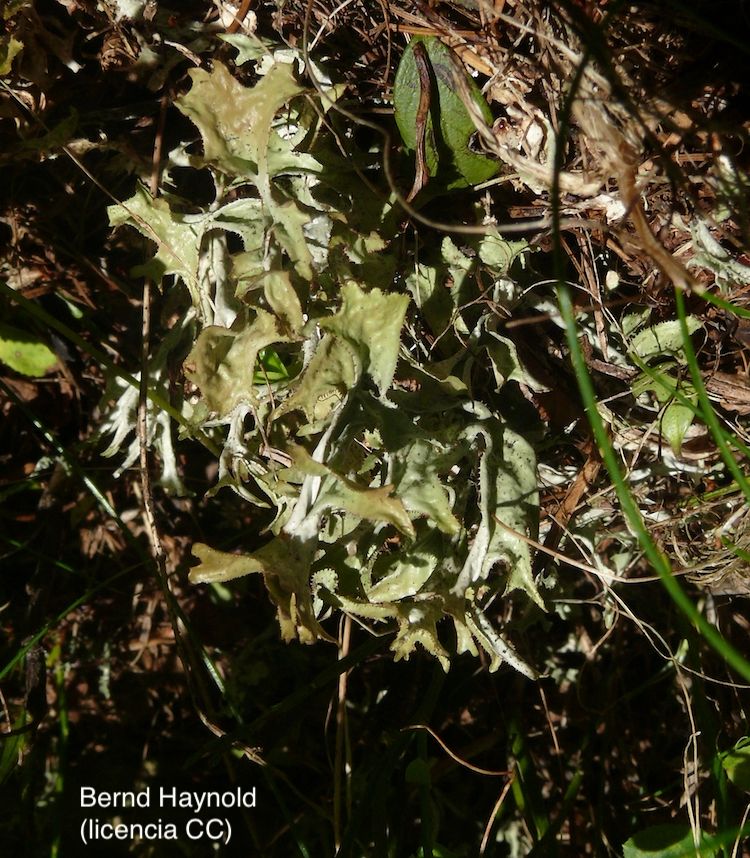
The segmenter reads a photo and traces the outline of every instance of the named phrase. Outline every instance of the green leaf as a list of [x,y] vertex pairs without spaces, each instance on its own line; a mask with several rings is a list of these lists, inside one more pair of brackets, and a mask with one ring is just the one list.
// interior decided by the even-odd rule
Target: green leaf
[[[190,161],[227,175],[216,178],[217,198],[211,210],[182,218],[166,211],[172,222],[193,228],[196,252],[223,241],[224,253],[216,255],[217,295],[234,314],[199,332],[184,368],[203,396],[193,405],[194,425],[227,431],[214,490],[228,486],[252,504],[270,510],[270,542],[249,554],[229,555],[198,545],[191,580],[215,583],[259,572],[277,609],[283,638],[310,641],[326,636],[318,617],[334,608],[397,627],[392,649],[398,659],[424,648],[448,670],[450,655],[437,634],[443,619],[453,624],[458,652],[487,653],[492,671],[507,662],[529,677],[536,674],[514,651],[487,606],[505,590],[520,588],[541,605],[531,573],[530,552],[522,536],[536,536],[538,501],[534,455],[527,443],[470,394],[471,368],[491,338],[498,371],[523,378],[511,341],[492,335],[476,304],[478,275],[491,283],[491,302],[517,298],[507,271],[527,245],[494,235],[437,243],[406,283],[439,343],[436,353],[403,348],[402,335],[410,298],[394,289],[395,275],[404,268],[396,218],[387,202],[366,195],[333,148],[310,99],[301,99],[294,66],[266,57],[253,86],[242,86],[223,66],[192,72],[193,87],[178,103],[199,128],[205,155]],[[469,78],[457,89],[473,94],[468,106],[457,101],[452,53],[435,40],[424,40],[434,78],[429,134],[437,160],[436,188],[465,187],[498,171],[498,164],[469,150],[475,118],[492,121],[486,104]],[[210,263],[201,256],[198,321],[212,320],[213,280],[203,276]],[[265,46],[253,39],[230,38],[246,61],[259,58]],[[240,236],[243,248],[229,256],[223,232]],[[374,163],[375,151],[358,159],[362,170]],[[467,353],[465,337],[476,346]]]
[[[484,612],[474,601],[474,593],[467,593],[468,600],[463,617],[466,629],[466,635],[471,635],[492,658],[488,671],[493,672],[506,662],[523,675],[531,679],[538,679],[538,672],[523,660],[495,629],[487,618]],[[458,618],[454,611],[454,620],[459,641],[463,645],[459,651],[466,650],[475,654],[475,647],[466,645]]]
[[300,277],[307,281],[313,280],[313,260],[303,228],[310,223],[310,214],[298,206],[296,202],[290,200],[282,204],[277,204],[269,195],[265,200],[273,219],[273,233],[278,243],[286,252]]
[[408,510],[424,515],[446,534],[455,535],[461,530],[459,523],[452,511],[448,494],[439,477],[440,470],[448,470],[455,460],[455,456],[450,456],[440,451],[437,444],[425,439],[416,439],[395,457],[392,476],[396,490]]
[[439,641],[436,624],[443,618],[443,606],[439,601],[425,602],[417,603],[409,602],[396,606],[396,617],[398,624],[398,633],[391,646],[396,661],[408,659],[418,644],[437,659],[446,673],[449,668],[449,658],[448,653]]
[[210,213],[203,230],[214,229],[220,229],[238,235],[242,240],[244,250],[252,254],[255,259],[261,264],[264,250],[265,228],[265,216],[261,199],[247,197],[235,200],[222,206],[215,211]]
[[410,762],[407,767],[405,773],[405,781],[411,784],[429,786],[431,782],[431,771],[429,763],[425,760],[418,758]]
[[668,442],[675,455],[680,455],[683,440],[695,417],[695,410],[676,401],[672,401],[665,409],[661,421],[661,430],[664,437]]
[[294,78],[292,66],[277,62],[253,88],[246,87],[233,78],[225,66],[216,60],[210,73],[200,69],[192,69],[189,73],[192,83],[191,91],[175,100],[176,107],[197,125],[203,141],[205,160],[232,176],[257,175],[260,157],[265,158],[273,120],[277,111],[292,98],[304,91]]
[[440,547],[440,540],[433,531],[424,539],[410,547],[405,551],[395,555],[385,555],[376,562],[373,572],[379,576],[379,580],[366,592],[370,602],[391,602],[415,595],[428,580],[437,566]]
[[254,34],[232,33],[220,33],[219,38],[229,44],[237,50],[237,56],[235,60],[235,65],[240,66],[248,62],[255,62],[266,56],[271,56],[277,45],[272,41],[258,37]]
[[652,312],[651,308],[647,308],[637,312],[624,314],[620,322],[620,326],[622,333],[627,340],[640,328],[647,322]]
[[717,854],[717,850],[703,843],[698,853],[694,844],[692,831],[688,825],[682,824],[663,824],[644,829],[631,837],[623,845],[623,858],[693,858],[698,854],[704,856],[713,856]]
[[[260,350],[275,343],[289,342],[293,339],[279,328],[279,320],[267,312],[258,308],[255,320],[248,326],[240,331],[214,326],[207,327],[201,332],[184,364],[186,377],[199,387],[209,410],[223,417],[229,414],[240,402],[255,403],[259,400],[255,379],[256,361]],[[260,390],[266,385],[262,384]]]
[[12,369],[24,375],[32,377],[41,377],[53,369],[58,363],[57,357],[42,339],[12,326],[0,323],[0,360]]
[[325,422],[331,413],[342,401],[350,389],[356,384],[361,371],[358,363],[357,356],[346,342],[330,335],[322,340],[309,364],[291,390],[291,394],[277,409],[275,413],[277,418],[288,412],[299,409],[303,411],[309,424],[307,428],[308,432],[317,431]]
[[277,537],[257,551],[247,555],[235,555],[215,550],[206,545],[198,543],[193,546],[192,553],[201,563],[191,570],[189,577],[192,583],[207,583],[224,582],[250,574],[261,573],[270,595],[277,607],[278,618],[283,638],[287,641],[297,638],[304,643],[312,643],[319,638],[331,640],[329,636],[316,620],[312,602],[312,594],[308,583],[311,555],[305,544],[299,540]]
[[[303,448],[293,446],[289,449],[297,469],[307,475],[295,509],[296,518],[288,520],[283,533],[257,551],[247,555],[229,555],[200,544],[194,546],[193,553],[202,562],[189,573],[192,583],[222,582],[261,571],[272,599],[277,606],[282,634],[287,641],[297,637],[304,642],[311,642],[318,637],[328,637],[315,618],[312,590],[310,586],[310,567],[317,546],[321,519],[328,511],[341,510],[365,520],[391,523],[408,536],[414,534],[413,526],[400,500],[392,496],[392,487],[370,488],[360,486],[313,459]],[[314,492],[317,484],[318,490],[314,502],[303,504],[302,497]]]
[[273,382],[285,380],[289,378],[289,373],[285,365],[276,351],[269,348],[263,348],[258,351],[258,370],[254,375],[254,380],[256,384],[263,384],[267,382]]
[[[23,732],[9,737],[5,736],[3,740],[0,744],[0,787],[4,784],[9,777],[20,764],[22,757],[22,751],[28,743],[29,734]],[[13,725],[13,729],[21,730],[26,724],[26,716],[24,712],[16,721]]]
[[319,497],[313,508],[317,512],[324,513],[330,510],[342,510],[359,518],[375,522],[385,521],[393,525],[400,531],[409,536],[414,536],[414,527],[400,499],[393,496],[393,487],[389,485],[378,488],[364,488],[340,475],[330,472],[329,476],[322,484]]
[[377,288],[365,293],[355,282],[349,282],[342,287],[343,307],[335,316],[319,320],[321,327],[331,331],[350,345],[358,356],[364,371],[372,377],[382,397],[390,386],[395,370],[400,344],[400,334],[409,300],[405,295],[386,294]]
[[674,399],[677,389],[692,402],[698,397],[691,384],[679,381],[675,374],[678,364],[673,360],[668,360],[648,371],[640,373],[631,383],[632,394],[637,397],[649,390],[653,392],[658,402],[666,406],[662,415],[660,426],[663,437],[667,440],[675,455],[680,455],[682,442],[696,415],[697,410]]
[[513,263],[521,256],[529,250],[529,243],[525,240],[508,240],[497,234],[491,233],[483,237],[478,247],[478,255],[482,262],[497,276],[507,274]]
[[[264,215],[279,245],[285,250],[301,277],[308,281],[313,277],[312,256],[304,230],[311,222],[311,214],[293,198],[280,203],[271,187],[270,179],[283,173],[316,173],[321,165],[309,155],[293,152],[295,135],[287,136],[294,123],[294,116],[285,123],[285,136],[280,136],[273,126],[277,112],[292,99],[304,91],[295,79],[292,64],[275,62],[257,84],[248,88],[236,81],[221,63],[215,62],[211,73],[195,69],[190,72],[193,85],[187,94],[176,101],[177,107],[197,125],[203,139],[204,160],[227,174],[247,178],[257,186],[263,206]],[[307,133],[302,126],[300,135]]]
[[489,418],[474,424],[465,431],[464,437],[476,444],[481,442],[484,448],[480,460],[479,501],[481,520],[466,560],[453,590],[456,594],[461,594],[479,582],[487,579],[490,572],[497,563],[503,563],[507,570],[506,593],[521,588],[544,610],[544,605],[533,578],[529,545],[521,538],[502,526],[503,525],[521,535],[534,537],[536,533],[536,518],[538,507],[538,488],[536,474],[536,461],[533,449],[526,440],[496,419]]
[[427,54],[432,84],[430,108],[425,131],[425,158],[430,176],[435,177],[447,189],[461,188],[483,183],[499,172],[499,162],[471,150],[470,141],[476,130],[468,110],[459,96],[453,74],[462,73],[475,109],[487,125],[492,125],[493,117],[485,99],[473,79],[456,68],[453,52],[437,38],[417,36],[413,38],[405,50],[398,68],[394,84],[394,106],[396,122],[403,140],[409,150],[416,151],[416,120],[420,96],[420,81],[414,54],[414,46],[422,43]]
[[722,757],[722,765],[726,773],[728,778],[736,787],[750,793],[750,737],[744,737],[737,742],[733,749],[725,753]]
[[193,556],[200,561],[199,565],[190,570],[189,576],[191,583],[207,583],[226,582],[251,574],[264,572],[264,565],[252,555],[240,554],[231,554],[219,551],[200,543],[195,543],[192,549]]
[[538,393],[550,390],[547,386],[535,379],[522,365],[518,356],[515,343],[510,339],[491,331],[489,331],[490,340],[487,344],[486,348],[492,367],[498,389],[502,387],[507,381],[519,381]]
[[672,398],[678,386],[678,381],[675,374],[678,364],[673,359],[662,363],[647,372],[643,371],[631,381],[631,390],[634,396],[638,397],[647,391],[652,391],[659,403],[664,404]]
[[[679,319],[664,322],[648,328],[640,332],[633,337],[630,343],[629,351],[644,361],[649,361],[655,357],[679,354],[684,348]],[[688,330],[691,334],[703,327],[701,321],[694,316],[687,316],[686,321]]]
[[302,309],[298,295],[291,284],[291,280],[288,272],[275,270],[266,273],[258,280],[263,286],[264,294],[268,304],[279,319],[290,332],[296,335],[301,332],[304,322]]
[[139,185],[133,197],[121,204],[108,207],[110,225],[114,227],[125,225],[133,226],[146,237],[157,244],[157,253],[150,262],[133,270],[135,275],[142,274],[150,276],[158,282],[165,276],[175,274],[182,278],[194,296],[194,303],[197,303],[196,289],[200,242],[203,230],[199,223],[186,223],[184,216],[172,212],[167,201],[162,198],[154,199],[144,186]]
[[20,10],[31,5],[32,0],[6,0],[3,6],[2,15],[3,20],[8,20],[14,16]]
[[444,287],[444,272],[438,267],[418,262],[407,275],[405,283],[417,307],[424,317],[436,337],[441,336],[447,330],[450,325],[454,310],[449,290]]
[[328,467],[314,460],[302,447],[290,445],[289,451],[293,456],[295,467],[307,475],[323,479],[316,499],[311,508],[311,514],[321,517],[325,513],[331,510],[342,510],[362,519],[378,522],[387,522],[393,525],[404,534],[413,537],[414,528],[401,500],[393,495],[393,485],[388,485],[377,488],[363,487]]

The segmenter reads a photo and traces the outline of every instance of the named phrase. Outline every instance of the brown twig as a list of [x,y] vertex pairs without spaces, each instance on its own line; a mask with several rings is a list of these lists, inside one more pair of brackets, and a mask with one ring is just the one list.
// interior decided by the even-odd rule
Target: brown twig
[[233,34],[238,31],[247,15],[251,4],[251,0],[242,0],[242,2],[232,21],[226,29],[226,34]]

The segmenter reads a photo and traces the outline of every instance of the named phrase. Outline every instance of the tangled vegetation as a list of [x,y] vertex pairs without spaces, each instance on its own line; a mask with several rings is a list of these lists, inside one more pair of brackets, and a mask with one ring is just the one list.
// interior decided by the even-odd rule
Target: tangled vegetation
[[[12,0],[4,8],[0,53],[2,252],[0,259],[3,543],[0,786],[8,812],[0,823],[0,843],[37,856],[79,851],[80,786],[130,791],[163,784],[195,789],[258,788],[259,808],[235,819],[242,832],[219,854],[377,856],[742,855],[748,828],[747,618],[748,574],[748,255],[747,88],[748,22],[721,4],[475,2],[191,2],[172,9],[152,0]],[[199,855],[206,846],[135,838],[122,855]]]

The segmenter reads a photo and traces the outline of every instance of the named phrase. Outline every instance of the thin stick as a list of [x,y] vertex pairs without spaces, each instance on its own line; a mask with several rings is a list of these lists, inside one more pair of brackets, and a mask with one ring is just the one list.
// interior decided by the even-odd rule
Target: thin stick
[[[141,371],[140,375],[137,426],[140,450],[140,472],[144,509],[144,519],[153,557],[159,569],[160,577],[165,584],[167,580],[165,555],[158,533],[154,511],[152,487],[148,462],[148,386],[151,320],[151,280],[146,276],[143,286],[142,318]],[[152,157],[152,168],[150,182],[150,193],[155,199],[158,194],[160,167],[168,95],[166,90],[161,99],[159,118]]]
[[[334,806],[333,810],[334,836],[336,851],[341,847],[342,817],[342,797],[344,776],[349,777],[350,769],[347,751],[345,760],[344,746],[347,729],[346,710],[347,684],[348,673],[345,669],[340,673],[338,684],[338,696],[336,714],[336,727],[334,773]],[[339,660],[344,659],[349,654],[352,623],[350,616],[346,615],[343,620],[339,653]],[[346,762],[346,771],[343,770]]]
[[226,29],[227,34],[234,34],[239,30],[249,10],[251,4],[251,0],[242,0],[242,2],[232,21]]
[[480,855],[484,854],[487,846],[492,826],[515,779],[515,770],[504,786],[495,804],[491,813],[484,832],[480,848]]

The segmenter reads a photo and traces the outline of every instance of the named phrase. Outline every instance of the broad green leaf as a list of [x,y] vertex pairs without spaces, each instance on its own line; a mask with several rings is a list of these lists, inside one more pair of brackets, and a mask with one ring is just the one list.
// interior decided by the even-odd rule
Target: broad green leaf
[[409,536],[414,536],[414,527],[400,499],[393,496],[393,487],[389,485],[378,488],[369,488],[361,487],[341,475],[330,473],[322,483],[319,496],[313,508],[317,512],[323,513],[333,510],[342,510],[360,518],[375,522],[383,521],[392,524],[400,531]]
[[[435,354],[402,350],[401,337],[410,298],[394,290],[394,273],[404,267],[395,240],[399,222],[387,203],[365,199],[349,165],[338,165],[327,134],[295,78],[295,66],[263,56],[257,84],[243,87],[218,63],[212,72],[192,71],[193,87],[178,103],[201,131],[205,163],[228,176],[215,179],[218,194],[214,211],[174,220],[195,230],[194,246],[203,253],[200,274],[204,277],[206,245],[231,232],[242,239],[242,252],[220,258],[210,273],[230,284],[243,305],[230,304],[234,315],[200,332],[185,363],[186,374],[203,393],[195,407],[195,426],[224,424],[226,433],[217,486],[230,486],[253,504],[271,509],[271,541],[242,557],[195,546],[200,563],[190,580],[217,582],[259,572],[277,609],[283,638],[310,641],[326,635],[316,618],[333,608],[397,627],[392,651],[405,659],[418,647],[429,651],[447,670],[450,656],[438,634],[441,618],[453,623],[458,652],[487,653],[493,670],[506,661],[527,676],[535,676],[481,609],[504,589],[522,588],[541,605],[532,577],[529,550],[521,535],[535,536],[538,503],[534,455],[527,443],[469,394],[472,362],[481,359],[488,338],[493,340],[497,371],[523,378],[512,344],[493,334],[479,318],[483,307],[462,308],[477,297],[477,272],[497,282],[489,299],[498,301],[512,261],[527,245],[490,236],[453,242],[446,238],[407,286],[438,340]],[[425,43],[435,75],[431,115],[437,170],[433,188],[464,187],[478,180],[472,169],[497,172],[498,164],[468,149],[474,126],[464,104],[460,147],[447,86],[456,87],[449,50],[434,40]],[[264,46],[252,40],[231,39],[246,60],[259,59]],[[491,120],[486,104],[467,81],[473,114]],[[202,318],[209,319],[212,294],[201,280]],[[365,170],[373,161],[364,154],[356,165]],[[468,355],[464,335],[476,346]],[[500,528],[498,518],[519,534]],[[397,364],[404,371],[394,385]]]
[[486,346],[487,351],[492,367],[498,389],[508,381],[519,381],[538,393],[550,390],[547,386],[536,380],[522,365],[518,356],[516,347],[513,341],[494,332],[489,332],[490,339]]
[[[629,351],[644,361],[648,361],[659,356],[669,356],[677,354],[684,348],[679,320],[663,322],[643,330],[634,336],[630,343]],[[702,327],[702,323],[694,316],[687,316],[686,322],[690,335]]]
[[399,631],[390,648],[395,654],[395,660],[408,660],[418,644],[437,659],[447,673],[450,665],[448,653],[439,641],[436,625],[443,615],[441,600],[423,601],[416,605],[411,600],[404,603],[373,603],[361,602],[336,593],[335,598],[343,610],[356,616],[379,621],[396,620]]
[[264,249],[265,227],[265,216],[262,203],[259,199],[247,197],[235,200],[222,206],[210,214],[206,221],[204,230],[213,229],[219,229],[236,234],[241,238],[244,250],[252,254],[261,265]]
[[267,273],[259,280],[263,287],[265,297],[272,310],[290,332],[296,335],[300,333],[304,323],[302,308],[298,296],[291,283],[289,272],[275,270]]
[[294,201],[290,200],[282,204],[278,204],[269,196],[266,201],[273,219],[273,233],[278,243],[286,252],[300,277],[307,281],[313,280],[313,260],[303,228],[310,222],[310,214],[302,210]]
[[452,511],[448,494],[439,477],[440,470],[448,471],[456,458],[440,452],[437,445],[425,439],[416,439],[397,455],[394,459],[392,478],[398,494],[409,511],[425,516],[446,534],[455,535],[460,531],[460,525]]
[[386,252],[388,245],[376,231],[362,234],[352,229],[351,219],[346,225],[339,221],[331,221],[332,229],[328,247],[327,264],[327,273],[335,280],[342,283],[353,280],[386,290],[390,289],[396,275],[397,257],[392,253]]
[[269,381],[274,382],[289,379],[289,373],[287,368],[276,351],[269,348],[263,348],[259,350],[257,359],[258,369],[254,375],[254,380],[256,384],[262,384]]
[[498,234],[490,233],[482,238],[478,247],[478,255],[481,260],[496,276],[507,274],[514,261],[530,249],[526,240],[518,240],[512,241],[504,238]]
[[247,252],[242,252],[231,256],[231,280],[236,284],[235,297],[254,304],[252,291],[257,290],[262,277],[266,273],[262,250]]
[[0,323],[0,361],[21,374],[32,377],[40,377],[51,371],[58,364],[58,359],[54,353],[46,344],[43,339],[9,325]]
[[437,624],[443,617],[442,605],[439,601],[429,602],[424,601],[417,604],[404,604],[397,607],[398,634],[391,645],[391,649],[395,654],[395,660],[408,660],[412,652],[414,652],[418,644],[437,659],[447,673],[450,664],[448,653],[440,642],[437,631]]
[[[412,361],[408,361],[414,376],[419,380],[420,386],[417,396],[410,396],[412,400],[420,399],[421,410],[444,411],[446,403],[442,400],[444,395],[451,397],[464,397],[468,395],[468,388],[465,382],[453,372],[459,370],[457,365],[465,359],[465,351],[461,351],[444,360],[434,363],[425,363],[418,365]],[[395,402],[398,398],[399,394],[395,392],[390,396]]]
[[219,551],[201,543],[195,543],[192,549],[193,556],[200,561],[200,565],[191,569],[189,576],[191,583],[207,583],[226,582],[250,574],[263,572],[264,565],[252,555],[242,554],[231,554]]
[[695,417],[695,410],[674,400],[665,408],[661,422],[661,432],[675,454],[680,455],[683,440]]
[[257,175],[260,157],[265,158],[273,120],[277,111],[292,98],[304,91],[294,78],[292,67],[288,64],[274,64],[265,76],[253,87],[247,88],[233,78],[225,66],[216,60],[210,73],[200,69],[192,69],[189,73],[192,83],[191,91],[175,100],[176,107],[196,124],[203,140],[205,160],[231,175]]
[[675,374],[678,365],[675,360],[662,362],[648,373],[642,372],[631,382],[631,390],[636,397],[649,390],[653,392],[658,402],[666,406],[662,415],[660,426],[662,434],[676,455],[680,454],[683,440],[695,417],[696,410],[674,399],[675,394],[678,389],[693,402],[697,397],[692,385],[679,381]]
[[641,372],[631,383],[631,390],[634,396],[638,397],[647,391],[652,391],[659,403],[664,404],[672,398],[678,386],[678,381],[675,374],[678,366],[677,361],[669,360],[661,363],[656,367],[648,372]]
[[435,337],[440,337],[450,326],[454,310],[454,306],[449,292],[444,285],[444,272],[437,266],[428,265],[420,262],[409,272],[405,284],[420,312],[421,312]]
[[359,518],[377,522],[388,522],[410,537],[414,537],[414,527],[400,499],[393,496],[393,486],[371,487],[361,486],[323,464],[315,461],[302,447],[290,445],[289,451],[293,457],[295,466],[304,473],[322,479],[317,497],[312,506],[311,513],[319,517],[331,510],[343,510]]
[[515,589],[523,589],[544,610],[544,605],[533,578],[529,545],[522,539],[501,525],[524,536],[535,537],[538,505],[538,489],[536,475],[536,461],[533,449],[525,439],[495,419],[486,419],[469,427],[464,436],[475,444],[481,441],[484,448],[480,458],[479,483],[481,521],[473,540],[469,553],[453,590],[459,595],[477,583],[487,579],[492,569],[500,562],[507,568],[506,593]]
[[[265,166],[269,177],[288,176],[293,199],[304,208],[311,205],[309,194],[300,193],[300,183],[296,179],[301,177],[304,182],[323,172],[323,166],[317,158],[296,148],[310,129],[305,125],[300,124],[297,134],[290,133],[296,122],[303,123],[303,118],[291,113],[285,126],[277,131],[272,129],[268,136],[265,158],[261,158],[261,164],[265,159]],[[327,171],[324,178],[328,179]],[[311,217],[308,213],[308,222]]]
[[247,177],[256,184],[263,204],[264,214],[279,245],[285,250],[301,277],[308,281],[313,277],[312,257],[304,231],[312,216],[292,198],[280,203],[271,189],[270,179],[285,172],[317,172],[321,165],[309,155],[293,153],[293,143],[277,133],[273,127],[276,113],[294,97],[304,91],[295,79],[292,66],[287,63],[274,63],[261,80],[252,87],[245,87],[233,78],[221,63],[215,62],[211,74],[199,69],[190,72],[193,84],[191,90],[176,102],[178,108],[196,124],[203,139],[205,160],[228,174]]
[[360,487],[311,458],[301,447],[291,447],[296,467],[317,481],[322,480],[317,498],[309,510],[303,510],[304,515],[297,526],[290,522],[285,528],[285,533],[250,555],[228,555],[199,544],[192,551],[202,563],[189,574],[192,583],[225,581],[260,571],[278,610],[282,633],[287,641],[297,635],[304,643],[326,635],[315,619],[309,578],[310,568],[317,540],[314,535],[324,514],[333,510],[343,510],[363,519],[389,522],[407,534],[413,535],[413,526],[400,501],[392,496],[392,488],[387,486],[379,489]]
[[465,253],[456,245],[450,237],[445,236],[441,244],[442,259],[453,282],[451,293],[455,309],[457,309],[460,302],[459,297],[466,281],[474,281],[473,273],[476,269],[476,258]]
[[364,371],[372,377],[382,397],[390,386],[395,370],[400,344],[400,334],[409,301],[408,297],[396,294],[386,294],[377,288],[365,293],[354,281],[342,286],[343,307],[335,316],[320,320],[320,325],[347,342],[359,356]]
[[107,207],[111,227],[130,225],[157,244],[157,252],[151,261],[133,270],[135,274],[146,274],[158,282],[165,276],[172,274],[180,276],[197,301],[195,293],[196,288],[200,244],[203,228],[199,223],[186,223],[184,216],[172,212],[167,201],[161,198],[154,199],[144,186],[139,185],[133,197],[121,204]]
[[705,846],[697,853],[693,839],[693,834],[688,824],[663,824],[644,829],[631,837],[623,845],[623,858],[695,858],[696,854],[700,854],[704,858],[708,858],[717,854],[715,849]]
[[206,583],[225,582],[248,574],[261,573],[270,595],[277,607],[278,617],[283,638],[287,641],[297,638],[304,643],[312,643],[319,638],[331,639],[315,618],[309,581],[310,554],[303,543],[295,539],[276,537],[256,552],[246,555],[234,555],[218,551],[199,543],[193,545],[192,553],[201,563],[191,570],[189,577],[192,583]]
[[750,792],[750,738],[744,737],[736,743],[733,749],[722,755],[722,765],[726,773],[729,780],[737,787],[746,792]]
[[372,602],[392,602],[416,595],[432,574],[437,565],[440,552],[441,542],[439,535],[432,532],[427,538],[415,543],[405,551],[392,555],[385,555],[376,562],[373,572],[379,576],[378,580],[367,592],[368,599]]
[[624,336],[628,338],[647,322],[652,312],[651,307],[637,312],[625,314],[620,321],[620,327]]
[[330,335],[322,340],[309,364],[293,387],[290,396],[277,408],[276,416],[298,409],[303,411],[311,429],[315,430],[319,429],[356,383],[361,371],[357,356],[346,342]]
[[394,84],[394,106],[396,123],[406,147],[413,152],[417,149],[416,122],[420,96],[420,80],[414,54],[415,45],[422,44],[427,54],[431,80],[431,99],[425,134],[425,158],[429,174],[447,189],[460,188],[482,183],[497,174],[500,165],[497,161],[471,151],[470,142],[476,128],[456,86],[454,75],[461,74],[473,108],[488,126],[492,125],[493,117],[485,99],[472,78],[468,76],[451,50],[437,38],[417,36],[413,38],[404,52],[398,68]]
[[278,319],[267,312],[258,308],[255,320],[241,331],[215,326],[206,327],[201,332],[184,364],[186,377],[199,387],[207,407],[221,417],[228,415],[241,402],[255,403],[259,397],[255,388],[255,371],[258,352],[269,345],[281,342],[290,342],[292,338],[280,329]]

